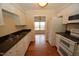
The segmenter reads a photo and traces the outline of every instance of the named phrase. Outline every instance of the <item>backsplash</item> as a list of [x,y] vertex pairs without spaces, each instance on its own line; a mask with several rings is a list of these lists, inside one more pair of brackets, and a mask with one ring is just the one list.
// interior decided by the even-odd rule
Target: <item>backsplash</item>
[[73,24],[67,24],[67,30],[71,31],[69,30],[73,29],[79,29],[79,24],[77,23]]

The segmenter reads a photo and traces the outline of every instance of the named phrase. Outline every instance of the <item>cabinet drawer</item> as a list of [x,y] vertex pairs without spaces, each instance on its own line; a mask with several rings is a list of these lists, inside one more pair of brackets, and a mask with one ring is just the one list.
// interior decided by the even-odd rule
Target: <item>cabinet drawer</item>
[[29,37],[30,39],[30,35],[27,34],[24,38],[23,38],[16,44],[8,51],[6,51],[8,52],[3,55],[5,56],[23,56],[25,53],[29,45],[30,41]]
[[23,44],[19,44],[18,46],[18,44],[14,46],[8,51],[6,51],[8,52],[3,55],[10,56],[19,56],[24,55],[25,51],[22,49],[24,48]]

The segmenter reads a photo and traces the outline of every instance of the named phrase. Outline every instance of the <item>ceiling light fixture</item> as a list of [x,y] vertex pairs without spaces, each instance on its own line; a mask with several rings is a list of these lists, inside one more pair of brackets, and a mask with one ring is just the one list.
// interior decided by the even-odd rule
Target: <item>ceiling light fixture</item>
[[48,3],[41,2],[37,4],[39,5],[39,6],[43,8],[44,7],[46,7]]

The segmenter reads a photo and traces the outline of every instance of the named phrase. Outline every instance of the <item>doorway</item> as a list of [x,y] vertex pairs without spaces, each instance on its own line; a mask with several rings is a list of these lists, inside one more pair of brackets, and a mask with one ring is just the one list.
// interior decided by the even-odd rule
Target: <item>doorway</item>
[[37,22],[33,22],[35,23],[35,34],[45,34],[45,21],[39,22],[41,21]]
[[34,19],[34,24],[35,30],[35,34],[45,34],[45,26],[46,16],[35,16]]
[[35,36],[35,43],[39,45],[42,43],[45,43],[46,39],[45,41],[45,28],[46,16],[35,16],[34,19],[34,24]]

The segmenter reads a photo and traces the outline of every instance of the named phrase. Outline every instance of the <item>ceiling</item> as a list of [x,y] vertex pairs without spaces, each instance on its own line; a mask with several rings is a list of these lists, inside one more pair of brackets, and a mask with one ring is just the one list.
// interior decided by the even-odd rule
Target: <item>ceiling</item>
[[46,7],[42,8],[36,3],[19,3],[16,5],[19,5],[22,9],[27,10],[50,10],[59,11],[63,9],[65,7],[71,4],[67,3],[48,3],[48,5]]

